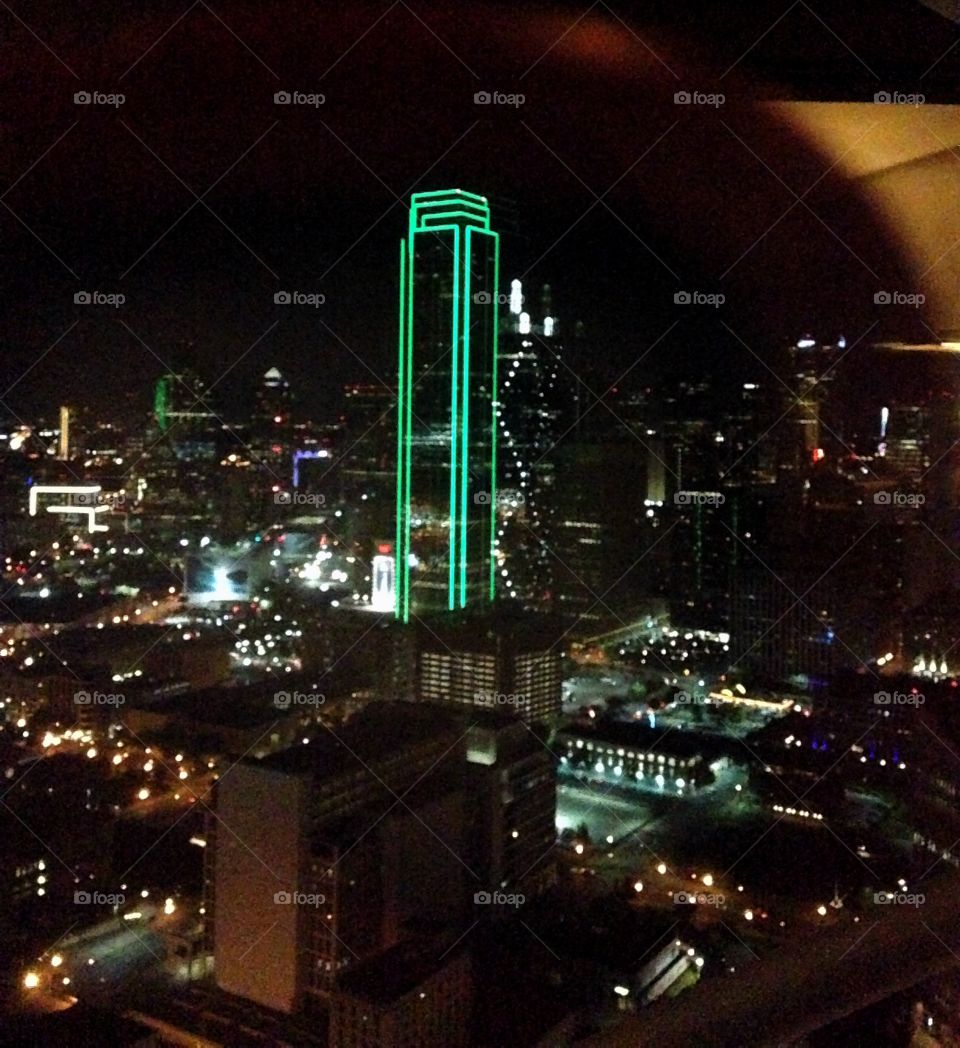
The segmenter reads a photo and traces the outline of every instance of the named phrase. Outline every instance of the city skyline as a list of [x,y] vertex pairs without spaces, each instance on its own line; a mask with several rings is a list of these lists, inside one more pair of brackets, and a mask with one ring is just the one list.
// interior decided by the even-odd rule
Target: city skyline
[[0,165],[0,682],[0,1043],[425,1048],[582,1046],[959,1048],[960,1044],[960,303],[959,24],[944,4],[883,0],[866,5],[596,5],[408,2],[157,5],[128,13],[98,3],[66,13],[43,1],[4,13],[6,159]]

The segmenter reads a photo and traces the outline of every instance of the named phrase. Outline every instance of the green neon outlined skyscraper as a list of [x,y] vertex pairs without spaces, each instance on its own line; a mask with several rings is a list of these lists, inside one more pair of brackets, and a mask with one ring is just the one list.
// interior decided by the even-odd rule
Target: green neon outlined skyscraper
[[495,581],[496,489],[496,385],[499,237],[491,228],[487,198],[457,189],[412,194],[407,238],[401,242],[398,359],[396,586],[396,614],[403,622],[418,613],[475,607],[492,599]]

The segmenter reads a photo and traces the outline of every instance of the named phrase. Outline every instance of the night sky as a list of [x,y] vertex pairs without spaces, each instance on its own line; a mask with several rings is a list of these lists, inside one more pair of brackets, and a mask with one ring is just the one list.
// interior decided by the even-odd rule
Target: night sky
[[[67,400],[109,413],[147,410],[150,382],[168,367],[194,366],[228,411],[242,412],[244,390],[271,364],[287,371],[309,414],[322,417],[343,381],[392,381],[397,252],[410,191],[457,186],[489,195],[504,239],[502,273],[551,283],[561,321],[584,320],[588,337],[573,363],[615,377],[678,319],[643,369],[651,374],[678,358],[714,368],[738,344],[721,320],[760,352],[806,328],[854,337],[871,323],[868,293],[878,282],[852,255],[867,255],[874,275],[902,283],[902,265],[877,220],[824,160],[756,107],[765,98],[869,98],[881,78],[865,69],[881,60],[901,70],[901,84],[950,45],[952,29],[929,11],[899,0],[823,12],[830,30],[803,5],[773,26],[783,10],[746,5],[734,18],[705,4],[583,8],[562,5],[281,3],[220,6],[185,2],[138,11],[125,6],[41,4],[0,15],[4,143],[0,219],[0,409],[25,419]],[[676,314],[672,293],[687,288],[726,294],[722,315]],[[318,310],[273,305],[278,289],[325,294]],[[674,105],[674,93],[686,89],[725,94],[723,108]],[[125,294],[124,306],[76,306],[76,290]],[[277,90],[324,94],[322,106],[274,104]],[[473,104],[475,91],[524,94],[521,106]],[[120,106],[73,104],[77,90],[125,95]],[[927,85],[928,96],[953,75],[949,57]],[[859,65],[838,35],[868,59]],[[815,182],[805,206],[789,206]]]

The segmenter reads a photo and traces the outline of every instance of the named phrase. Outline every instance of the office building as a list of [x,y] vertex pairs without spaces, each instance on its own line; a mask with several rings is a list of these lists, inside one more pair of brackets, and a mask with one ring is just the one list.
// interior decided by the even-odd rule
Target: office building
[[488,615],[479,616],[467,614],[423,620],[415,631],[416,661],[414,696],[418,701],[445,704],[455,707],[476,707],[493,709],[518,716],[528,722],[553,723],[561,714],[562,692],[562,669],[561,630],[552,619],[527,613],[520,615],[507,607]]
[[493,545],[496,519],[496,434],[498,235],[490,227],[490,212],[486,198],[460,190],[417,193],[411,199],[408,237],[401,242],[399,323],[399,375],[397,433],[396,613],[403,621],[429,610],[454,610],[490,601],[494,587]]

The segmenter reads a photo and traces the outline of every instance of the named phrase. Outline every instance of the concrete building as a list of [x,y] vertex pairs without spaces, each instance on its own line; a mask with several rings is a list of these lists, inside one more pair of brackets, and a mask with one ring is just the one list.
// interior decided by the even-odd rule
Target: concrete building
[[451,951],[449,945],[442,940],[438,943],[404,942],[346,976],[331,1003],[330,1048],[365,1048],[374,1044],[380,1048],[408,1048],[415,1045],[442,1045],[446,1048],[464,1048],[468,1045],[473,993],[473,977],[469,954],[462,949]]

